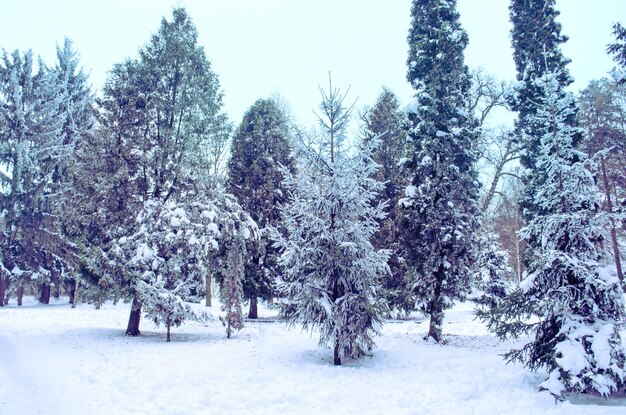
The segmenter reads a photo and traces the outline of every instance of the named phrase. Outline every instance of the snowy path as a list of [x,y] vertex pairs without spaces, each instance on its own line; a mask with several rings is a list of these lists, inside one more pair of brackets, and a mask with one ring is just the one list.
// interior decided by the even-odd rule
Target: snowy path
[[348,361],[341,367],[331,366],[332,352],[317,347],[317,337],[274,323],[250,323],[233,339],[227,340],[218,321],[206,325],[190,324],[172,330],[172,343],[165,343],[165,329],[157,329],[147,320],[142,321],[143,335],[137,339],[122,335],[128,316],[128,305],[107,305],[99,311],[85,305],[73,310],[64,304],[47,306],[7,307],[0,309],[0,413],[65,414],[409,414],[624,414],[624,406],[574,405],[568,402],[556,404],[550,395],[535,391],[541,378],[518,365],[506,365],[499,355],[511,347],[512,343],[501,344],[471,317],[471,304],[461,304],[447,314],[445,327],[447,346],[431,344],[421,339],[427,330],[427,322],[404,321],[387,324],[372,357],[357,361]]

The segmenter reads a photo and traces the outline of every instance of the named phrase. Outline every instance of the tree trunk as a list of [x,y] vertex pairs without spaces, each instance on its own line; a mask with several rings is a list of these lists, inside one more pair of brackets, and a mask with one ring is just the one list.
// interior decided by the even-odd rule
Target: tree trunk
[[339,340],[338,335],[335,341],[334,352],[334,365],[341,365],[341,359],[339,353]]
[[76,308],[78,297],[77,293],[79,284],[78,280],[72,280],[71,290],[70,292],[71,304],[71,308]]
[[4,306],[5,305],[6,287],[6,280],[4,276],[0,276],[0,307]]
[[53,295],[56,299],[60,298],[61,290],[61,285],[62,283],[60,279],[59,279],[56,281],[55,288]]
[[42,283],[40,289],[40,300],[39,298],[40,303],[45,304],[49,304],[50,300],[51,291],[51,287],[49,283]]
[[252,297],[250,300],[249,311],[248,318],[253,319],[257,319],[258,317],[258,301],[257,297]]
[[[624,282],[623,274],[621,264],[621,260],[618,243],[616,229],[616,225],[613,217],[610,217],[610,230],[615,263],[618,277],[622,287],[625,287]],[[610,188],[605,163],[603,157],[601,160],[601,169],[603,178],[606,201],[606,208],[607,212],[608,212],[610,216],[613,212]]]
[[22,306],[23,300],[24,291],[24,287],[22,286],[18,286],[17,291],[17,304],[18,306]]
[[167,337],[166,341],[169,342],[170,342],[171,339],[170,334],[171,322],[168,318],[167,325]]
[[75,281],[74,279],[70,281],[69,286],[69,303],[73,305],[74,303],[76,292],[76,279]]
[[132,336],[137,336],[141,334],[139,328],[141,313],[141,305],[137,299],[138,298],[134,298],[132,305],[127,328],[125,334]]
[[436,274],[436,279],[435,288],[433,293],[433,297],[430,301],[430,320],[429,331],[427,337],[431,337],[438,343],[440,343],[442,338],[442,326],[444,315],[441,303],[441,287],[445,271],[442,264]]
[[211,285],[211,277],[210,273],[206,275],[205,294],[205,305],[206,307],[210,307],[212,306],[211,302],[212,298]]
[[431,337],[438,343],[440,343],[442,338],[442,326],[444,314],[440,309],[436,311],[432,311],[430,317],[430,322],[428,336],[426,337]]

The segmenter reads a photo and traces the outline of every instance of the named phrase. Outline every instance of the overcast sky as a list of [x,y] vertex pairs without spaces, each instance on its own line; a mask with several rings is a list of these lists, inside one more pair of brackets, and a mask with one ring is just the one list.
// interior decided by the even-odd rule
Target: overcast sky
[[[332,72],[334,85],[344,88],[350,87],[350,97],[358,99],[357,107],[372,105],[384,85],[392,89],[404,103],[411,98],[412,92],[406,80],[407,33],[410,21],[410,0],[128,0],[12,0],[3,6],[0,16],[0,47],[9,50],[30,48],[51,65],[55,60],[55,47],[66,35],[73,40],[85,69],[91,72],[91,82],[96,89],[101,88],[111,66],[127,57],[135,57],[138,50],[159,27],[162,16],[170,17],[173,6],[185,6],[199,30],[199,40],[219,77],[224,93],[225,109],[233,122],[239,123],[244,111],[258,98],[279,94],[286,99],[297,119],[307,127],[314,121],[312,111],[319,102],[318,84],[327,84],[328,71]],[[584,88],[590,80],[604,76],[614,65],[605,52],[606,44],[612,41],[611,26],[616,21],[626,22],[626,2],[622,0],[557,0],[563,31],[570,39],[563,49],[565,55],[573,60],[569,68],[575,78],[574,91]],[[508,0],[457,0],[462,22],[471,42],[466,50],[466,63],[471,67],[481,66],[499,78],[513,80],[515,76],[509,32]]]

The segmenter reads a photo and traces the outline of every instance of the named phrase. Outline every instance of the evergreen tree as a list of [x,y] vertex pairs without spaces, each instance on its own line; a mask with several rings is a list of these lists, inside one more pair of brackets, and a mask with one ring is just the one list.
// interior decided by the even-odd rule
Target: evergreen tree
[[241,330],[244,326],[242,308],[243,294],[242,281],[244,277],[244,260],[245,246],[241,238],[236,237],[227,254],[225,274],[220,295],[222,305],[221,310],[226,313],[220,319],[226,328],[227,339],[231,337],[233,330]]
[[7,280],[12,279],[19,306],[25,289],[31,286],[41,288],[41,302],[48,302],[51,280],[71,269],[73,260],[72,245],[59,232],[58,200],[60,191],[55,175],[67,162],[71,149],[71,144],[62,133],[62,124],[66,114],[60,104],[66,95],[56,84],[53,74],[40,59],[38,72],[34,73],[32,53],[15,51],[10,55],[4,51],[0,65],[0,158],[2,191],[0,195],[1,224],[0,244],[3,274],[0,278],[0,302],[4,304]]
[[[84,209],[87,219],[85,228],[95,243],[95,261],[88,260],[86,278],[107,291],[107,296],[120,297],[133,302],[126,334],[138,335],[142,303],[142,287],[136,273],[128,272],[128,263],[113,260],[115,247],[122,238],[131,238],[141,230],[141,223],[134,220],[147,205],[167,206],[169,202],[187,211],[213,185],[209,149],[213,139],[221,139],[229,127],[226,117],[221,111],[221,96],[217,75],[213,72],[202,48],[197,44],[198,33],[185,10],[177,7],[173,12],[171,21],[163,19],[159,30],[139,52],[139,57],[114,66],[103,90],[103,96],[99,103],[101,110],[101,128],[93,144],[98,151],[89,153],[89,146],[83,151],[81,165],[91,173],[103,176],[95,178],[94,183],[81,186],[86,192],[84,199],[91,200]],[[108,148],[108,153],[102,160],[97,158]],[[115,281],[107,281],[108,275],[115,275]],[[106,297],[99,295],[99,301]]]
[[[536,104],[535,115],[526,120],[531,133],[540,133],[536,168],[527,176],[527,186],[535,190],[527,204],[535,206],[537,213],[519,233],[532,249],[525,280],[495,309],[481,316],[500,337],[516,336],[522,333],[534,333],[534,339],[519,350],[513,350],[506,355],[509,360],[522,362],[533,370],[544,366],[550,372],[549,377],[540,387],[559,397],[566,392],[598,392],[605,397],[624,386],[624,353],[619,332],[621,323],[625,316],[623,294],[618,280],[599,267],[602,254],[597,245],[602,242],[603,215],[598,215],[600,207],[597,190],[583,154],[574,148],[574,139],[581,130],[570,122],[576,109],[571,94],[563,92],[562,75],[547,73],[534,81],[534,89],[540,99]],[[524,137],[523,142],[536,142],[536,137]]]
[[260,244],[252,249],[245,263],[245,276],[243,282],[244,298],[250,302],[249,318],[257,318],[257,299],[270,300],[275,294],[274,284],[278,273],[276,253],[270,243],[267,231],[267,226],[278,226],[279,214],[278,205],[285,200],[285,193],[282,181],[281,165],[293,170],[293,164],[289,140],[290,134],[288,120],[276,103],[272,100],[260,99],[245,114],[241,123],[233,138],[231,154],[228,166],[227,190],[238,198],[239,202],[245,210],[251,214],[261,230]]
[[[615,23],[613,26],[613,33],[615,37],[615,43],[608,45],[607,52],[612,55],[615,61],[622,69],[626,69],[626,29],[619,23]],[[626,81],[626,72],[624,72],[618,81],[620,84],[624,84]]]
[[461,28],[455,0],[414,0],[411,11],[412,21],[408,39],[410,47],[408,62],[408,79],[416,91],[413,112],[409,114],[410,128],[408,135],[411,149],[404,165],[410,175],[410,185],[405,188],[405,197],[400,200],[403,218],[403,248],[417,297],[419,309],[431,316],[428,337],[441,342],[444,311],[452,306],[455,300],[464,300],[470,290],[474,263],[478,246],[479,212],[477,206],[479,186],[475,166],[477,157],[475,149],[478,135],[477,122],[469,112],[468,92],[470,87],[468,71],[463,62],[463,52],[468,40],[465,31]]
[[304,146],[300,151],[303,157],[296,176],[284,168],[285,185],[289,193],[289,202],[282,209],[281,213],[286,235],[279,232],[273,233],[282,252],[280,262],[284,269],[283,279],[279,287],[285,296],[281,303],[281,315],[292,324],[301,323],[305,329],[320,328],[320,345],[328,345],[334,349],[334,365],[341,365],[341,356],[356,358],[363,356],[374,347],[373,335],[377,333],[388,308],[379,291],[381,275],[390,271],[387,265],[388,252],[374,250],[370,241],[378,226],[378,221],[384,217],[384,204],[372,204],[384,185],[373,178],[377,168],[371,157],[375,142],[351,155],[346,145],[346,132],[351,111],[343,106],[345,96],[331,86],[328,93],[322,92],[320,124],[321,131],[309,146]]
[[582,136],[582,129],[577,127],[577,107],[571,95],[564,89],[572,81],[565,67],[567,61],[562,55],[558,45],[567,39],[560,35],[560,25],[553,20],[559,14],[554,8],[554,0],[514,0],[510,6],[515,59],[520,85],[513,103],[520,115],[516,127],[523,149],[522,164],[525,168],[523,179],[525,187],[521,205],[526,225],[519,233],[527,244],[525,280],[493,310],[480,316],[500,337],[517,336],[521,333],[533,333],[535,338],[519,350],[513,350],[507,354],[507,359],[520,361],[534,370],[544,366],[550,372],[549,378],[540,386],[556,396],[569,392],[597,392],[605,396],[624,386],[624,354],[619,333],[620,324],[624,317],[623,294],[617,278],[610,276],[598,266],[602,257],[598,247],[602,240],[603,215],[599,215],[598,192],[584,154],[576,149]]
[[[561,34],[561,25],[555,20],[560,13],[554,8],[555,0],[512,0],[510,7],[510,17],[513,24],[512,32],[512,39],[518,84],[517,90],[511,96],[511,109],[519,114],[516,123],[516,133],[519,138],[524,133],[527,141],[523,143],[523,150],[520,155],[520,162],[523,167],[533,171],[539,152],[541,131],[532,131],[531,119],[536,115],[538,109],[537,102],[545,98],[541,95],[542,91],[536,86],[535,79],[541,77],[547,73],[558,74],[560,83],[565,87],[573,81],[566,68],[569,60],[564,57],[560,49],[560,45],[567,41],[567,37]],[[529,202],[533,199],[532,194],[526,194],[520,202],[522,213],[525,221],[529,221],[538,213],[537,208]],[[576,112],[574,110],[567,121],[570,126],[575,124]],[[576,147],[583,136],[578,132],[574,137],[573,147]],[[532,192],[532,188],[525,186],[526,190]]]
[[114,243],[112,258],[124,266],[118,272],[134,285],[143,311],[157,324],[165,324],[167,328],[167,340],[170,340],[170,326],[180,326],[187,319],[199,320],[205,317],[203,313],[197,313],[186,303],[199,301],[204,295],[204,278],[216,264],[214,259],[220,251],[220,244],[224,244],[228,257],[224,273],[237,273],[239,268],[232,261],[242,261],[244,253],[239,245],[257,234],[256,226],[250,217],[227,195],[216,193],[202,202],[200,196],[192,203],[185,202],[177,203],[170,201],[163,203],[151,200],[147,201],[137,217],[136,233],[130,236],[117,239]]
[[623,172],[626,161],[626,85],[618,83],[621,76],[619,71],[612,71],[611,77],[593,81],[580,94],[578,100],[580,106],[579,119],[585,132],[581,147],[589,157],[597,157],[599,164],[599,170],[597,178],[599,187],[603,195],[603,208],[609,218],[608,225],[612,248],[613,259],[618,277],[625,289],[626,283],[623,276],[622,263],[620,252],[619,239],[623,234],[624,229],[620,224],[623,220],[625,212],[623,208],[626,204],[626,177]]
[[497,235],[490,231],[488,231],[480,237],[480,254],[477,260],[476,286],[482,293],[476,300],[478,310],[490,310],[495,308],[498,304],[510,291],[511,281],[515,280],[513,270],[508,266],[509,259],[508,254],[502,248],[497,239]]
[[391,309],[401,313],[408,313],[413,310],[414,302],[410,286],[405,277],[406,271],[406,265],[398,242],[399,222],[397,203],[402,190],[406,185],[404,177],[398,163],[406,152],[406,114],[400,110],[397,98],[393,92],[385,87],[373,107],[369,109],[362,117],[363,123],[363,142],[366,146],[370,144],[372,140],[379,140],[379,145],[373,150],[372,159],[381,166],[374,177],[385,184],[384,189],[374,201],[375,204],[386,202],[386,217],[380,221],[380,230],[373,235],[372,242],[375,249],[389,249],[391,253],[389,264],[391,272],[384,281],[385,296]]
[[[70,147],[71,153],[67,164],[59,166],[53,175],[53,179],[58,191],[62,196],[56,199],[55,209],[60,219],[62,234],[78,246],[82,246],[79,241],[80,237],[75,224],[76,219],[73,214],[74,199],[77,195],[73,186],[77,149],[81,147],[83,142],[92,140],[96,120],[95,115],[95,97],[88,82],[88,77],[79,65],[80,60],[78,52],[74,50],[71,39],[65,38],[62,48],[57,46],[57,63],[51,70],[51,75],[58,88],[61,98],[58,110],[63,121],[62,130],[63,142]],[[75,271],[65,275],[64,281],[69,285],[70,293],[70,302],[74,303],[74,298],[76,283]],[[76,262],[80,261],[81,251],[78,249]],[[57,289],[62,281],[57,281]]]

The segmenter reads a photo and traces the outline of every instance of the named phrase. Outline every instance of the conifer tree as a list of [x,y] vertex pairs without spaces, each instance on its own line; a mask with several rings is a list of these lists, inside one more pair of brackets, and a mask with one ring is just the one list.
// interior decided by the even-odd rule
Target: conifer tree
[[381,166],[374,177],[379,181],[385,183],[385,187],[373,203],[386,202],[386,218],[380,221],[380,230],[373,235],[372,242],[375,249],[389,249],[391,253],[389,263],[391,274],[386,277],[383,284],[390,309],[403,313],[407,313],[413,310],[414,302],[410,287],[405,277],[406,271],[406,265],[401,253],[400,245],[398,241],[398,233],[400,225],[398,214],[398,200],[406,184],[405,179],[398,164],[406,152],[406,114],[400,110],[398,100],[394,93],[384,87],[375,104],[362,116],[363,124],[363,141],[366,146],[373,140],[379,140],[379,145],[373,150],[372,159]]
[[245,246],[243,239],[236,236],[228,251],[226,259],[222,288],[220,292],[221,309],[226,315],[219,317],[226,329],[227,338],[230,338],[234,330],[240,331],[244,326],[242,309],[243,293],[242,283],[244,276],[244,268]]
[[429,336],[439,343],[442,339],[442,326],[445,309],[452,307],[454,300],[464,300],[470,290],[474,263],[479,244],[477,234],[480,222],[477,204],[479,187],[475,166],[477,155],[475,150],[478,136],[477,122],[469,112],[468,94],[470,85],[468,70],[464,64],[463,52],[468,40],[467,33],[461,28],[455,0],[414,0],[411,9],[412,21],[409,36],[408,79],[415,90],[413,112],[409,114],[410,129],[408,133],[410,148],[408,160],[403,164],[410,175],[410,183],[405,190],[405,197],[400,200],[403,218],[403,249],[418,300],[419,309],[430,316]]
[[275,281],[278,273],[276,253],[270,242],[267,230],[268,226],[279,226],[278,222],[279,216],[278,205],[285,200],[285,193],[282,181],[281,165],[293,170],[290,141],[290,131],[287,118],[278,105],[272,100],[260,99],[247,111],[232,141],[231,157],[228,164],[227,190],[236,196],[242,206],[254,219],[261,230],[260,244],[252,249],[245,263],[245,276],[243,282],[244,298],[250,302],[248,318],[257,318],[257,304],[258,298],[269,300],[275,295]]
[[591,165],[583,153],[575,149],[583,133],[576,121],[578,108],[571,94],[564,89],[572,81],[565,67],[567,61],[561,54],[559,44],[566,40],[560,33],[560,26],[554,20],[558,13],[554,8],[554,0],[513,0],[510,8],[516,64],[521,85],[514,103],[519,112],[517,129],[524,151],[522,163],[526,168],[523,180],[525,187],[522,206],[526,225],[519,233],[528,245],[525,280],[491,312],[481,316],[500,337],[517,336],[522,333],[532,333],[534,338],[522,348],[508,353],[507,359],[522,362],[531,369],[546,368],[550,377],[539,386],[560,398],[566,392],[597,392],[605,397],[624,386],[624,352],[619,333],[621,323],[625,316],[623,296],[618,279],[600,268],[603,218],[599,213],[599,193],[589,169]]
[[371,157],[375,142],[351,155],[346,144],[346,134],[350,113],[344,106],[345,95],[330,86],[328,94],[322,91],[320,124],[321,132],[299,151],[303,158],[298,165],[297,176],[284,168],[285,185],[289,193],[289,202],[280,210],[286,235],[278,231],[273,234],[282,253],[279,261],[285,270],[279,287],[284,296],[281,303],[281,314],[291,325],[301,323],[304,329],[318,328],[320,332],[320,344],[332,347],[334,351],[334,365],[340,365],[342,357],[358,358],[369,352],[374,345],[373,338],[388,310],[380,291],[380,278],[389,271],[387,264],[388,252],[374,250],[370,240],[378,226],[378,221],[384,217],[384,204],[372,204],[384,185],[373,178],[377,168]]
[[[139,56],[114,66],[103,90],[103,98],[98,102],[101,110],[100,129],[93,144],[98,151],[83,150],[81,163],[91,174],[101,174],[93,181],[99,185],[87,184],[82,187],[87,193],[84,199],[89,201],[85,209],[91,212],[84,230],[92,234],[96,261],[88,261],[86,274],[95,285],[110,291],[107,295],[133,302],[126,334],[138,335],[142,304],[142,287],[136,273],[126,272],[132,263],[111,260],[116,256],[113,250],[123,238],[133,238],[141,229],[141,223],[133,220],[152,204],[165,207],[170,203],[187,210],[214,186],[210,176],[212,165],[208,151],[213,139],[221,139],[229,127],[226,117],[221,111],[221,95],[218,79],[198,42],[197,30],[184,9],[175,8],[171,20],[163,19],[159,29],[139,52]],[[111,275],[116,277],[112,282],[106,279]]]
[[[45,303],[49,298],[51,278],[72,269],[72,245],[60,233],[57,207],[60,191],[55,175],[67,162],[72,146],[62,132],[63,121],[67,114],[60,104],[66,94],[58,87],[52,71],[40,60],[35,73],[32,52],[21,53],[17,50],[10,55],[3,51],[0,69],[0,159],[1,166],[0,181],[3,190],[0,194],[0,221],[2,228],[0,235],[0,247],[2,262],[0,282],[0,291],[6,290],[7,280],[12,278],[20,306],[25,289],[32,285],[34,289],[41,288],[40,300]],[[5,297],[3,292],[0,302],[4,303]]]

